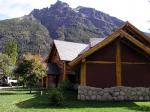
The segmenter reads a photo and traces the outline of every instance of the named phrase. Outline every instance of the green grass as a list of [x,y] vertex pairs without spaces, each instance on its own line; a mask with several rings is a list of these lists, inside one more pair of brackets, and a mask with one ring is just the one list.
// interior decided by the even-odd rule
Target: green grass
[[150,102],[105,102],[87,101],[79,101],[75,99],[75,94],[71,92],[69,92],[66,94],[65,95],[65,103],[64,105],[60,107],[56,107],[50,106],[49,102],[48,95],[45,94],[42,96],[41,97],[39,92],[34,92],[31,94],[29,94],[29,91],[21,91],[17,90],[11,91],[2,91],[1,89],[0,94],[0,112],[150,112]]

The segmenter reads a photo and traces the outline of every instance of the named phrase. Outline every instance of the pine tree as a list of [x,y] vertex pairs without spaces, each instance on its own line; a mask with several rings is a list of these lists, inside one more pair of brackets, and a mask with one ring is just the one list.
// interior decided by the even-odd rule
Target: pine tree
[[12,71],[11,68],[12,63],[11,62],[10,57],[9,59],[8,55],[0,53],[0,77],[10,75]]
[[7,41],[3,50],[3,53],[9,56],[11,60],[13,65],[17,64],[16,63],[17,57],[17,43],[15,39],[11,39]]

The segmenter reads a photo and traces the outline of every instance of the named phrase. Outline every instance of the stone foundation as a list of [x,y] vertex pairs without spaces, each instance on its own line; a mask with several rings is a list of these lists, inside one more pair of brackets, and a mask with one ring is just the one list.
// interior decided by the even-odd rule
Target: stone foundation
[[81,100],[90,100],[107,101],[146,101],[150,100],[150,88],[138,87],[125,87],[121,86],[108,88],[104,88],[104,89],[92,87],[84,86],[79,86],[78,89],[78,99]]

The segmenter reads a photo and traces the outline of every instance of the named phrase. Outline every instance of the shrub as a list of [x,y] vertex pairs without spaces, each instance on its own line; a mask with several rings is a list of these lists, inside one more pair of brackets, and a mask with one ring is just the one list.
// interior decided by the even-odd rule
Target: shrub
[[59,84],[59,89],[62,90],[72,90],[73,88],[73,84],[67,79],[63,81]]
[[50,97],[50,104],[56,106],[63,105],[64,101],[64,97],[62,93],[63,92],[61,92],[57,89],[51,89],[53,90],[49,91]]

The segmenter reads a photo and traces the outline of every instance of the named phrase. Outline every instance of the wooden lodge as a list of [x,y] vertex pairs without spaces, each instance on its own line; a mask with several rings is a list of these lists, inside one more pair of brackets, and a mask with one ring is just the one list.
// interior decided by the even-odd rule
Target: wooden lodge
[[120,86],[141,87],[150,87],[150,38],[144,34],[135,27],[128,22],[126,22],[123,26],[106,38],[100,40],[94,44],[88,44],[90,45],[63,41],[55,40],[51,51],[46,61],[49,68],[46,79],[46,87],[52,86],[57,86],[58,83],[67,78],[75,83],[85,86],[104,88],[116,86]]
[[44,82],[43,86],[46,87],[55,87],[59,84],[58,83],[67,78],[70,80],[73,80],[74,83],[76,79],[75,72],[71,70],[69,66],[68,67],[68,63],[77,57],[80,52],[88,46],[87,44],[84,44],[69,42],[57,40],[54,40],[52,48],[50,53],[49,54],[48,59],[47,57],[46,62],[48,66],[48,68],[47,77],[44,77],[43,84]]

